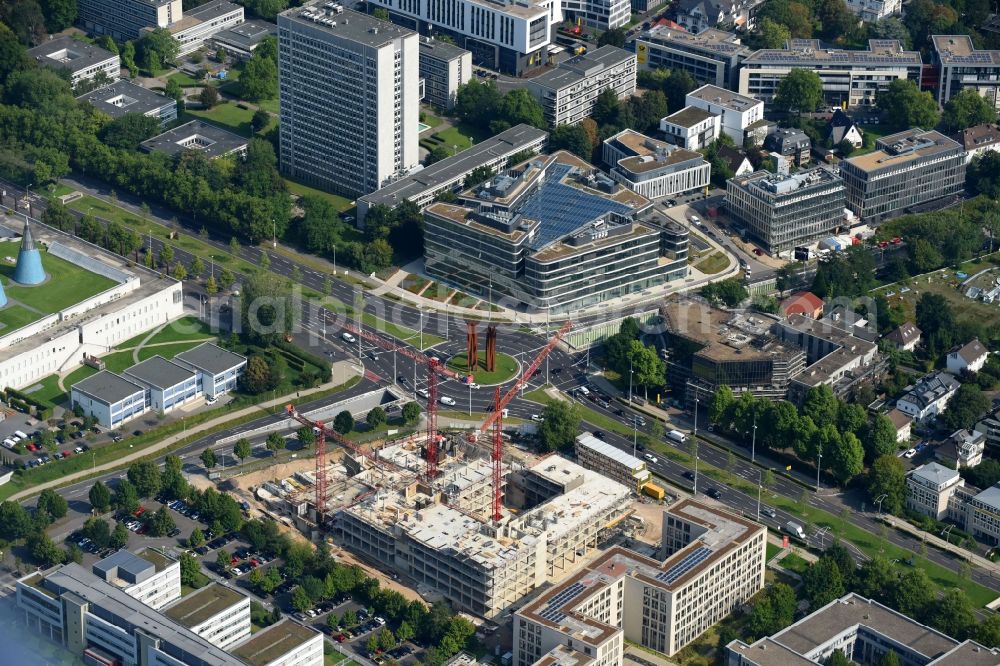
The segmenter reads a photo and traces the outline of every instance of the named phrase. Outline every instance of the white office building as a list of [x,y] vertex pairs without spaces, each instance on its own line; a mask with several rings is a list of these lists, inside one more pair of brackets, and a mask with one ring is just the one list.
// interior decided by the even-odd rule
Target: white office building
[[244,22],[244,6],[224,0],[211,0],[184,13],[182,19],[168,26],[168,29],[179,44],[179,55],[185,55],[202,47],[206,41],[222,31],[232,29]]
[[71,388],[71,403],[74,408],[80,407],[85,415],[94,417],[98,424],[106,428],[114,428],[146,412],[149,408],[145,387],[110,371],[105,370],[74,383]]
[[611,89],[619,99],[625,99],[634,94],[636,87],[636,58],[635,54],[610,45],[605,45],[588,54],[575,57],[562,63],[556,68],[529,81],[527,87],[543,107],[546,120],[553,127],[563,124],[574,124],[590,116],[599,95],[606,89]]
[[419,60],[420,77],[424,80],[424,101],[440,109],[451,110],[454,106],[458,88],[468,82],[472,75],[472,53],[445,41],[422,37],[420,41]]
[[957,470],[946,467],[936,462],[931,462],[908,472],[906,476],[907,497],[906,502],[907,508],[938,520],[944,519],[947,515],[949,500],[959,488],[964,487],[964,481],[960,476]]
[[969,35],[933,35],[932,65],[936,67],[938,72],[937,95],[938,102],[942,106],[956,94],[966,88],[974,89],[995,108],[1000,108],[1000,50],[977,49]]
[[195,371],[171,362],[158,355],[130,367],[124,371],[124,375],[131,381],[138,383],[146,388],[148,405],[153,411],[166,413],[200,395],[198,377]]
[[721,133],[721,117],[696,106],[687,106],[682,109],[660,120],[660,129],[670,143],[692,151],[700,150],[706,147],[718,139]]
[[695,107],[720,117],[721,131],[732,138],[738,148],[744,145],[748,130],[764,119],[763,102],[754,98],[738,94],[715,85],[705,85],[687,94],[685,104],[690,107]]
[[197,373],[197,391],[204,394],[207,399],[213,399],[236,388],[239,377],[245,370],[247,363],[246,357],[222,348],[212,343],[208,342],[179,354],[173,360],[175,364],[189,368]]
[[103,580],[121,589],[131,596],[156,611],[181,597],[180,565],[178,561],[165,555],[157,550],[146,548],[134,554],[126,550],[119,551],[95,563],[92,568],[92,572]]
[[867,22],[874,22],[895,15],[901,14],[902,6],[902,0],[846,0],[846,4],[849,10],[853,12],[861,20]]
[[89,43],[67,37],[58,37],[49,40],[40,45],[28,50],[28,55],[40,65],[67,71],[70,76],[70,83],[74,86],[83,81],[92,79],[103,73],[111,83],[120,79],[120,58],[118,54]]
[[566,20],[602,30],[610,30],[628,25],[631,17],[631,0],[561,0],[562,10]]
[[164,28],[180,20],[183,15],[183,0],[78,0],[77,22],[87,31],[97,35],[109,35],[118,41],[131,40],[140,38],[145,28]]
[[283,172],[310,185],[353,197],[371,193],[416,167],[419,158],[418,135],[420,94],[419,85],[419,46],[417,33],[331,3],[316,2],[282,12],[278,17],[279,37],[280,134],[280,167]]
[[609,174],[612,179],[644,197],[653,200],[673,196],[709,186],[711,175],[711,166],[700,153],[666,143],[627,129],[604,141],[603,154],[604,162],[609,165]]
[[696,34],[658,24],[636,37],[635,46],[638,66],[644,69],[683,69],[699,82],[711,84],[726,89],[735,89],[738,83],[738,72],[740,64],[753,51],[743,44],[736,34],[712,28],[701,31]]
[[181,600],[165,608],[162,614],[218,647],[228,649],[251,635],[250,599],[232,589],[218,583],[214,583],[189,594]]

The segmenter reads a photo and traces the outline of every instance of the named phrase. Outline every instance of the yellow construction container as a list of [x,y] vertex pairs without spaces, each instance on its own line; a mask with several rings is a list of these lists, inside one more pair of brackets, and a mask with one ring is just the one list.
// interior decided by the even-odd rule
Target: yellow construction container
[[665,490],[661,487],[652,483],[647,483],[642,486],[641,492],[657,500],[663,500],[665,496]]

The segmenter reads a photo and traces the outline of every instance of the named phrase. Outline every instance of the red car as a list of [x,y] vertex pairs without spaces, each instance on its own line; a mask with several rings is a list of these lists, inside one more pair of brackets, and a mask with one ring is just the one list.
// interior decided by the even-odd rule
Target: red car
[[141,506],[132,514],[137,518],[144,514],[146,510],[145,507]]
[[64,458],[66,458],[70,457],[71,453],[70,451],[66,450],[62,452],[63,459]]
[[754,254],[758,256],[762,256],[763,255],[763,251],[759,248],[754,248],[753,251]]
[[337,642],[340,643],[344,643],[347,639],[347,637],[343,634],[338,634],[336,637]]
[[26,446],[28,450],[34,452],[40,449],[39,448],[36,444],[35,444],[31,442],[27,442]]

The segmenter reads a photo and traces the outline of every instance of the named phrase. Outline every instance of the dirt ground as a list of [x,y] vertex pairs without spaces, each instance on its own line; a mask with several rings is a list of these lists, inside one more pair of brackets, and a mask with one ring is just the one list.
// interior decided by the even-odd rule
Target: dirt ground
[[644,522],[644,531],[635,535],[636,540],[652,545],[659,545],[662,534],[662,515],[665,507],[660,504],[635,501],[632,507],[636,515],[642,518]]

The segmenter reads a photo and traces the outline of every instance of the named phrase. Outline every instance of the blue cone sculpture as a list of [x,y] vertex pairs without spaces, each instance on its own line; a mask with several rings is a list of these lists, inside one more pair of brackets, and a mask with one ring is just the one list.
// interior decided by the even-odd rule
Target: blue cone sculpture
[[0,308],[6,306],[8,302],[2,283],[0,283]]
[[22,241],[13,277],[14,282],[25,285],[36,285],[42,283],[45,279],[45,273],[42,266],[40,253],[34,244],[28,222],[26,221],[23,233]]

